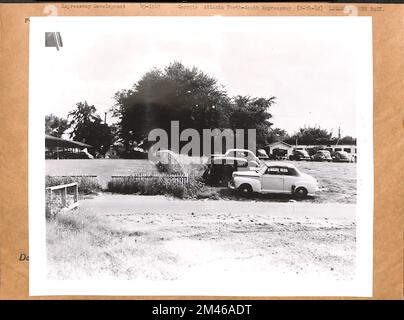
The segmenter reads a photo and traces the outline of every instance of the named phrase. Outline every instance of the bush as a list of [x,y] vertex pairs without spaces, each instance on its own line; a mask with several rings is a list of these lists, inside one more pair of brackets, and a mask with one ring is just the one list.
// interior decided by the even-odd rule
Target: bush
[[157,162],[155,165],[157,169],[160,173],[173,174],[184,174],[183,170],[180,164],[172,163],[167,163]]
[[188,178],[188,182],[182,183],[176,179],[166,177],[162,177],[140,180],[133,177],[126,177],[119,179],[114,179],[108,183],[108,190],[112,192],[128,194],[138,193],[144,195],[171,195],[180,198],[191,198],[196,196],[203,186],[204,185],[192,177]]
[[84,194],[92,194],[96,193],[101,190],[101,186],[97,180],[92,177],[81,176],[77,177],[69,176],[64,177],[58,176],[51,176],[47,175],[45,178],[45,187],[55,186],[65,184],[76,182],[78,183],[78,189],[79,193]]

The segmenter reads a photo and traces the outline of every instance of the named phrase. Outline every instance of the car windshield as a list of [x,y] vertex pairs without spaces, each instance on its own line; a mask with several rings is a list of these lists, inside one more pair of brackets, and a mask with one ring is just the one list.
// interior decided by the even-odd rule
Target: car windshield
[[308,157],[309,155],[307,151],[305,150],[296,150],[296,153],[300,154],[300,155]]

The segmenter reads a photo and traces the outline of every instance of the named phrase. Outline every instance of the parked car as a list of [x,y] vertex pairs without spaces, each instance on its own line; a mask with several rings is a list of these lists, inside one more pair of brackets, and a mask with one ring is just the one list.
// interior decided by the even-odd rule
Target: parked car
[[313,161],[325,161],[330,162],[334,159],[332,159],[330,151],[326,150],[319,150],[314,154],[313,159]]
[[170,150],[158,150],[155,155],[156,159],[158,159],[156,166],[157,170],[162,173],[173,174],[183,174],[184,172],[180,159],[178,154]]
[[216,156],[208,165],[208,167],[203,174],[202,178],[210,184],[215,184],[223,186],[227,186],[229,181],[232,177],[233,172],[238,171],[249,171],[248,162],[245,158],[240,158],[220,156]]
[[352,162],[352,156],[348,153],[344,151],[336,151],[334,155],[333,160],[335,162]]
[[127,151],[126,150],[122,152],[121,151],[120,157],[124,159],[147,159],[148,157],[148,152],[141,148],[137,147],[136,147],[131,150]]
[[289,156],[289,160],[294,160],[298,161],[307,160],[305,161],[311,160],[309,153],[305,150],[293,150],[293,151],[292,155]]
[[233,172],[232,177],[228,184],[229,188],[239,191],[242,195],[249,196],[254,192],[261,193],[274,193],[291,194],[301,198],[303,198],[320,190],[317,179],[299,170],[292,164],[281,162],[266,162],[260,169],[252,171],[237,172]]
[[211,161],[217,157],[223,158],[230,158],[228,159],[239,158],[246,159],[248,162],[248,167],[260,167],[261,163],[261,162],[257,156],[250,150],[246,149],[228,149],[225,154],[222,155],[214,154],[211,156]]
[[287,150],[278,148],[276,148],[272,150],[272,154],[270,155],[270,159],[273,160],[287,160],[288,158],[287,154]]
[[257,151],[257,155],[259,160],[268,160],[269,158],[269,157],[267,153],[264,149],[258,149]]

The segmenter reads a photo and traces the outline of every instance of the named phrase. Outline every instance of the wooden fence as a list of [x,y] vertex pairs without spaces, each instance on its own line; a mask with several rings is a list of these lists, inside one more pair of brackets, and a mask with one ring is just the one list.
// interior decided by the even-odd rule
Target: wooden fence
[[86,179],[92,181],[90,182],[94,183],[98,182],[98,176],[94,175],[60,175],[56,176],[50,176],[53,178],[71,178],[77,182],[80,183],[82,179]]
[[[53,211],[53,199],[54,191],[57,190],[63,190],[61,194],[62,196],[62,210],[69,210],[78,206],[78,184],[79,183],[75,182],[73,183],[72,183],[48,187],[45,189],[50,193],[49,204],[49,215],[53,217],[55,213]],[[74,201],[71,205],[67,205],[67,192],[68,188],[72,188],[74,187],[75,188],[74,193]]]
[[131,180],[140,181],[158,179],[167,179],[174,180],[179,183],[185,184],[189,181],[189,177],[185,175],[177,174],[135,174],[131,175],[127,175],[125,176],[121,175],[117,175],[111,176],[112,180],[112,181],[121,180]]

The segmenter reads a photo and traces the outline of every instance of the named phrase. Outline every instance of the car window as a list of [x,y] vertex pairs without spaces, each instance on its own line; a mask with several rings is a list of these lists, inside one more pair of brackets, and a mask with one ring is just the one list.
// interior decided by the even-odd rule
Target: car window
[[246,167],[248,166],[248,162],[246,161],[236,161],[236,166],[239,167]]
[[281,175],[279,168],[280,167],[268,167],[265,173],[265,174],[274,175]]

